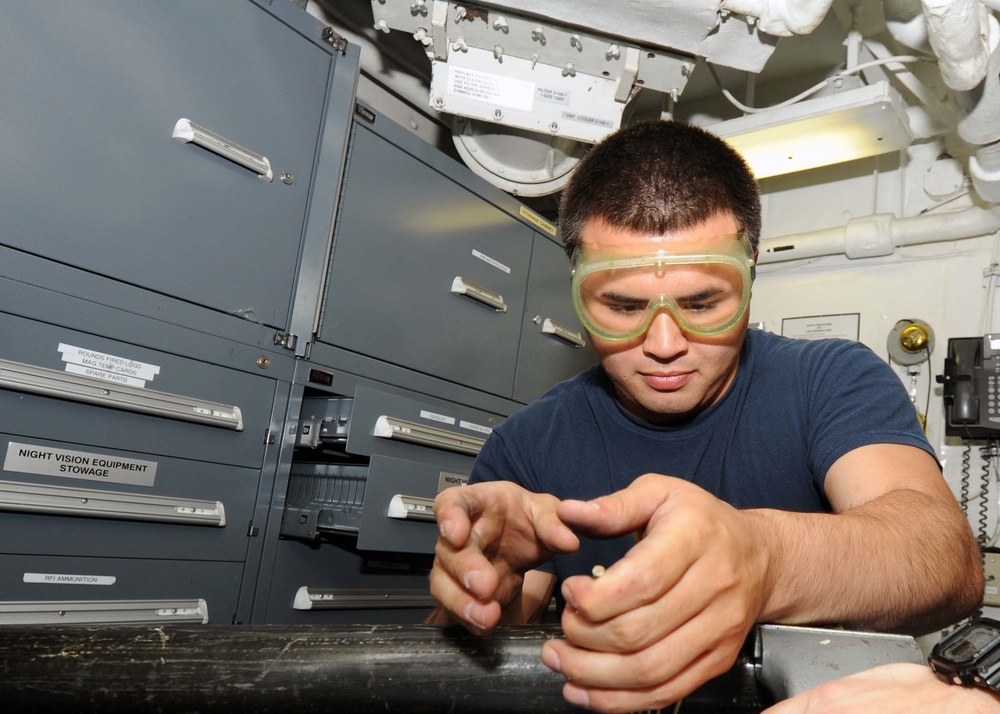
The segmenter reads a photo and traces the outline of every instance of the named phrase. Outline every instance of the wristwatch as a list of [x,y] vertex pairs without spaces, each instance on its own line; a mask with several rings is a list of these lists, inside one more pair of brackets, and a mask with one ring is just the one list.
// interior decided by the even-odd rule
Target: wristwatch
[[1000,622],[987,618],[977,618],[963,625],[935,645],[929,658],[930,667],[942,680],[957,685],[982,687],[1000,693]]

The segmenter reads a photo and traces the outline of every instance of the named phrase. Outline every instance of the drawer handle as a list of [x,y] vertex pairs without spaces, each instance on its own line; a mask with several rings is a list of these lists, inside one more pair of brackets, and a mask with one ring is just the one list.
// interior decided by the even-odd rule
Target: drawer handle
[[542,324],[541,332],[547,334],[551,334],[579,348],[585,347],[586,343],[581,333],[573,330],[549,318],[545,318]]
[[152,625],[189,623],[196,624],[205,624],[209,623],[207,604],[203,599],[191,600],[106,600],[84,601],[0,601],[0,625],[18,625],[123,624],[135,625],[144,624]]
[[39,485],[9,481],[0,481],[0,511],[5,511],[105,518],[126,520],[224,527],[226,523],[224,505],[220,502],[206,501],[68,487]]
[[399,494],[395,494],[390,501],[387,512],[389,518],[432,522],[436,521],[433,507],[435,499]]
[[292,607],[297,610],[340,610],[422,608],[433,609],[438,603],[425,589],[409,588],[380,589],[360,588],[321,588],[302,586],[297,590]]
[[240,165],[255,173],[263,180],[269,182],[273,181],[273,173],[269,160],[265,157],[233,142],[220,135],[185,118],[181,118],[176,122],[171,137],[183,143],[192,143],[222,157]]
[[391,439],[473,455],[478,455],[485,443],[485,439],[458,434],[445,430],[384,415],[380,415],[376,421],[373,435],[380,438]]
[[240,407],[220,404],[126,385],[118,385],[98,379],[0,359],[0,387],[114,408],[214,426],[239,431],[244,430]]
[[468,297],[493,308],[497,311],[502,313],[506,313],[508,308],[501,295],[466,280],[460,276],[456,276],[453,280],[451,288],[452,293],[469,296]]

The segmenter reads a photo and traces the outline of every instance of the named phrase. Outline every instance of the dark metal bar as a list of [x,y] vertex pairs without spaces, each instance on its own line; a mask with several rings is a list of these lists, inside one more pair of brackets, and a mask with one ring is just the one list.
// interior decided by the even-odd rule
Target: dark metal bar
[[[538,654],[545,639],[562,636],[557,626],[504,627],[488,638],[476,638],[462,629],[427,626],[175,626],[153,627],[72,627],[10,626],[0,628],[0,708],[7,714],[65,712],[242,712],[348,713],[425,712],[579,712],[561,697],[563,678],[544,667]],[[760,712],[755,670],[748,656],[742,656],[729,673],[705,685],[683,702],[682,712]]]

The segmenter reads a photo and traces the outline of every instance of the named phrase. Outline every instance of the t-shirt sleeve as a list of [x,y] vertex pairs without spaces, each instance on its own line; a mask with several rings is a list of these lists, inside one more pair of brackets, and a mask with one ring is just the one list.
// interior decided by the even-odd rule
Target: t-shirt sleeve
[[[518,449],[512,449],[511,444],[522,447],[531,443],[524,434],[525,429],[519,425],[506,423],[499,429],[495,429],[489,437],[474,462],[470,477],[470,483],[505,480],[514,482],[533,492],[540,492],[539,486],[531,475],[527,457]],[[505,429],[510,427],[517,427],[509,442]]]
[[937,458],[919,423],[916,410],[900,380],[891,367],[864,345],[847,341],[832,341],[813,354],[804,366],[808,371],[806,382],[810,441],[809,458],[820,485],[834,462],[846,453],[863,446],[882,443],[910,445],[923,450]]

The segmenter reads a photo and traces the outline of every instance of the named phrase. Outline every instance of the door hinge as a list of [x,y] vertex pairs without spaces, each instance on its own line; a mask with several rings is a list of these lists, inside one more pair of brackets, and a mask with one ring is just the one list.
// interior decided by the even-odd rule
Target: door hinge
[[332,28],[328,27],[323,29],[322,34],[322,39],[328,43],[335,51],[341,54],[346,54],[348,43],[346,39],[335,32]]

